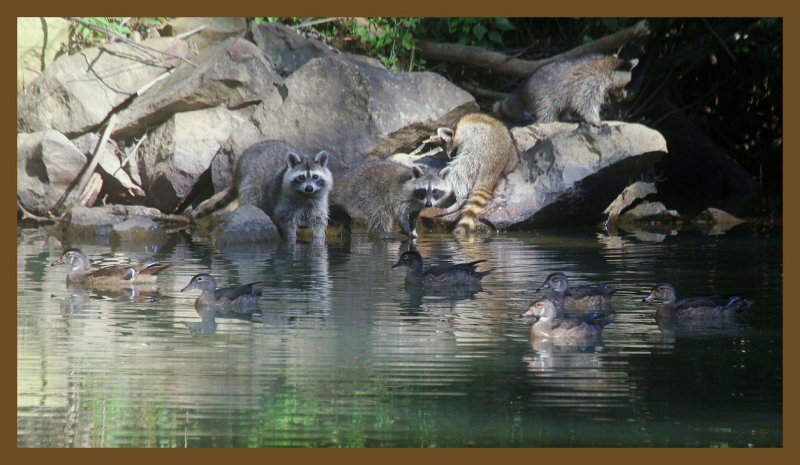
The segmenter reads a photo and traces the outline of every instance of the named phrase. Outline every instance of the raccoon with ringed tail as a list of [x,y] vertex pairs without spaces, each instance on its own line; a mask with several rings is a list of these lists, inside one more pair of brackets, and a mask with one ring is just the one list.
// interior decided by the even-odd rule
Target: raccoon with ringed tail
[[471,113],[460,118],[454,129],[446,128],[439,128],[436,133],[444,141],[446,154],[452,159],[440,174],[450,185],[456,200],[440,217],[461,210],[461,215],[454,230],[457,234],[476,229],[479,225],[478,216],[493,197],[494,191],[501,178],[514,170],[518,165],[519,157],[516,145],[508,129],[502,122],[491,116],[483,113]]
[[342,209],[353,219],[365,222],[370,230],[381,238],[389,238],[398,225],[403,233],[412,239],[417,237],[416,226],[420,211],[424,208],[436,207],[450,195],[450,186],[439,174],[432,170],[424,170],[418,166],[409,167],[392,161],[384,160],[375,162],[370,162],[354,168],[337,179],[332,195],[332,205]]
[[493,109],[494,114],[502,118],[519,118],[526,111],[530,111],[538,124],[559,121],[569,113],[575,114],[581,121],[597,127],[602,126],[600,111],[609,94],[623,99],[626,95],[625,88],[632,78],[632,70],[638,63],[638,59],[626,60],[613,56],[593,54],[577,58],[553,62],[542,66],[533,72],[524,87],[502,100],[495,103]]
[[314,244],[324,244],[329,212],[329,194],[333,185],[333,177],[327,166],[329,152],[322,150],[312,158],[304,155],[297,149],[282,141],[274,140],[266,140],[249,147],[240,157],[234,174],[234,185],[240,205],[254,205],[260,208],[276,223],[285,241],[295,243],[299,226],[309,226],[312,230],[312,240]]

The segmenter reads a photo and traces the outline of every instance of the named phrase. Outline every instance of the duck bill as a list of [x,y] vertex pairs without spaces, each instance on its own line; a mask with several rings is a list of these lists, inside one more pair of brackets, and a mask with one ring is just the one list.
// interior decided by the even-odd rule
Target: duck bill
[[399,260],[397,263],[393,264],[391,268],[395,268],[401,266],[401,262]]
[[652,301],[656,299],[655,292],[653,291],[645,297],[644,297],[640,300],[643,302],[648,302]]
[[63,258],[64,257],[62,257],[58,259],[52,262],[51,262],[50,266],[52,266],[61,265],[66,263]]
[[534,311],[534,310],[531,306],[527,311],[519,315],[522,317],[524,317],[535,316]]
[[180,292],[184,292],[195,288],[195,284],[194,282],[190,282],[190,283],[180,290]]
[[535,290],[535,292],[539,292],[545,289],[549,289],[551,286],[549,282],[545,282],[545,283]]

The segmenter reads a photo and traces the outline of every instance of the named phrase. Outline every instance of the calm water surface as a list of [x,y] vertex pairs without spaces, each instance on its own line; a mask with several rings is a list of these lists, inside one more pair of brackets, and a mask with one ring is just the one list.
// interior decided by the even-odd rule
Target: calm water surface
[[[473,295],[419,295],[404,290],[404,269],[390,269],[403,249],[400,241],[376,241],[358,233],[345,243],[333,238],[326,247],[313,248],[308,244],[225,250],[175,234],[159,245],[112,247],[95,243],[77,243],[97,265],[154,259],[176,263],[155,285],[112,292],[83,291],[65,286],[66,267],[50,267],[65,245],[41,231],[27,230],[18,233],[17,278],[17,444],[21,447],[254,447],[277,446],[354,447],[468,447],[613,446],[782,447],[782,239],[779,229],[742,228],[718,237],[687,231],[655,243],[630,234],[613,238],[598,232],[543,232],[505,235],[457,241],[449,234],[424,234],[417,247],[429,263],[488,260],[484,266],[498,269],[484,280],[483,290]],[[531,320],[520,317],[547,273],[565,271],[573,285],[613,280],[620,288],[613,298],[614,319],[597,344],[559,347],[530,341]],[[654,283],[673,282],[681,296],[737,292],[757,302],[746,317],[732,323],[659,327],[654,319],[655,305],[640,301]],[[193,306],[199,291],[179,292],[195,273],[212,272],[224,286],[266,280],[260,318],[202,320]]]

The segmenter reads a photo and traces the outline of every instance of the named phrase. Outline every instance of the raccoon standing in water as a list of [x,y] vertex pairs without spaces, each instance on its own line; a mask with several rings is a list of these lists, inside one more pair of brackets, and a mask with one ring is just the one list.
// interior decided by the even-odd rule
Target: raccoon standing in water
[[503,100],[495,103],[493,110],[496,115],[503,118],[518,118],[526,111],[530,110],[538,123],[546,123],[558,121],[569,112],[576,114],[581,120],[594,126],[601,126],[600,111],[608,93],[622,98],[626,97],[625,87],[631,80],[631,71],[638,63],[638,59],[624,60],[615,56],[589,55],[575,59],[555,62],[543,66],[534,71],[524,87]]
[[462,214],[455,228],[455,233],[461,233],[475,229],[479,223],[477,217],[492,198],[495,189],[500,179],[515,169],[519,160],[517,149],[509,131],[503,123],[487,114],[477,113],[464,115],[456,124],[455,129],[439,128],[437,132],[439,136],[445,143],[445,150],[452,161],[439,173],[450,185],[457,201],[444,212],[443,216],[462,209]]
[[388,238],[399,222],[402,232],[410,238],[417,238],[416,225],[421,209],[435,207],[450,195],[450,186],[434,171],[425,171],[417,166],[410,168],[395,162],[385,160],[365,164],[353,169],[337,180],[332,196],[332,203],[346,211],[351,218],[364,221],[372,232],[383,238]]
[[255,205],[264,211],[277,225],[285,240],[294,243],[296,239],[298,226],[309,226],[312,230],[314,244],[324,244],[328,218],[328,196],[333,184],[332,176],[327,167],[328,153],[323,150],[312,158],[302,155],[300,151],[283,141],[269,140],[254,144],[242,154],[237,164],[234,181],[240,205]]

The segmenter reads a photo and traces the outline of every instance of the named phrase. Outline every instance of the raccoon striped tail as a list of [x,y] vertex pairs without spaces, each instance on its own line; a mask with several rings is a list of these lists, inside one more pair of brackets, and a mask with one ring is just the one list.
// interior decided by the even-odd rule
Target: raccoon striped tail
[[480,222],[478,217],[485,207],[492,199],[494,189],[490,189],[486,187],[481,187],[474,191],[470,196],[461,210],[462,214],[454,230],[454,233],[460,234],[475,230],[478,226]]

